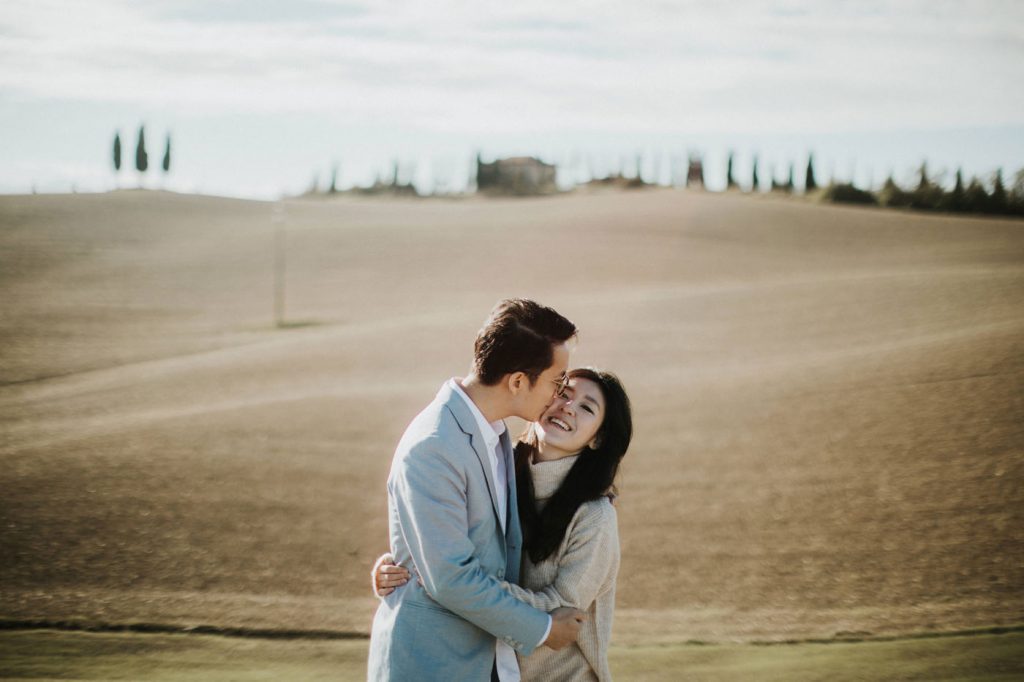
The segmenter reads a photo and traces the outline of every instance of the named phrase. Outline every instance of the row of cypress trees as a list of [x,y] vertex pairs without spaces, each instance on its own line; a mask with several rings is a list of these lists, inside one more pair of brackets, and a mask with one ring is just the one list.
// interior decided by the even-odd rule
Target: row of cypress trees
[[[794,164],[790,163],[786,182],[779,182],[773,172],[771,180],[771,191],[793,192],[795,188],[794,179]],[[812,192],[818,189],[813,168],[813,154],[809,154],[805,173],[804,192]],[[734,154],[730,151],[727,162],[727,176],[726,181],[727,189],[738,189],[739,185],[735,178],[733,167]],[[759,191],[760,181],[758,170],[759,162],[758,156],[754,155],[752,163],[752,176],[751,185],[752,191]]]
[[[146,149],[144,125],[140,125],[138,133],[135,154],[135,167],[138,172],[145,173],[149,166],[148,153]],[[113,165],[116,172],[120,172],[122,165],[122,145],[119,131],[116,131],[113,143]],[[169,173],[171,165],[171,135],[167,133],[164,154],[162,161],[162,168],[165,174]]]
[[917,186],[909,189],[899,186],[890,175],[880,190],[876,192],[859,189],[850,184],[834,184],[825,189],[821,197],[827,201],[846,203],[856,203],[917,210],[1008,215],[1024,215],[1024,170],[1018,171],[1012,187],[1007,190],[1002,177],[1002,170],[998,168],[991,181],[991,191],[975,176],[965,185],[962,171],[957,169],[954,187],[948,191],[929,176],[927,165],[922,162]]
[[[829,183],[819,195],[822,200],[841,203],[855,203],[922,210],[1010,215],[1024,215],[1024,169],[1018,172],[1012,187],[1008,191],[1004,183],[1001,169],[997,170],[992,179],[990,192],[981,180],[975,177],[965,184],[962,171],[957,169],[954,188],[947,191],[930,177],[926,163],[921,163],[917,188],[905,189],[897,184],[891,175],[878,192],[857,188],[851,183]],[[804,194],[819,191],[813,168],[813,154],[809,154],[805,171]],[[773,176],[771,180],[771,191],[794,192],[794,166],[790,163],[787,181],[780,182]],[[733,170],[733,154],[729,153],[727,165],[727,189],[739,188]],[[758,159],[754,156],[751,187],[755,192],[759,188]]]

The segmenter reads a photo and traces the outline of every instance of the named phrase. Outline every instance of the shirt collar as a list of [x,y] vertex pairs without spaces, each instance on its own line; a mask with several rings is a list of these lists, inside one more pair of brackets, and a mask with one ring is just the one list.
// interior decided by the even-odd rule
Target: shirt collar
[[500,437],[506,430],[506,426],[502,419],[494,422],[487,422],[483,414],[461,386],[457,378],[451,378],[448,385],[465,401],[471,412],[483,437],[489,452],[493,452],[499,442]]

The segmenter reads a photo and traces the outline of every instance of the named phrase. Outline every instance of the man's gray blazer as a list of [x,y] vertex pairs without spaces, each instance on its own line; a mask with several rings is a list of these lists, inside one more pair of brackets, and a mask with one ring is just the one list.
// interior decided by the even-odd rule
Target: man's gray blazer
[[548,626],[548,615],[514,598],[500,586],[500,581],[518,582],[522,537],[516,504],[516,489],[508,433],[502,434],[500,444],[506,455],[508,477],[507,533],[502,533],[494,492],[495,484],[483,436],[466,402],[446,382],[433,401],[408,427],[396,450],[387,486],[390,546],[397,562],[418,573],[422,586],[414,578],[383,599],[373,621],[368,668],[369,680],[489,681],[498,637],[526,656],[538,645]]

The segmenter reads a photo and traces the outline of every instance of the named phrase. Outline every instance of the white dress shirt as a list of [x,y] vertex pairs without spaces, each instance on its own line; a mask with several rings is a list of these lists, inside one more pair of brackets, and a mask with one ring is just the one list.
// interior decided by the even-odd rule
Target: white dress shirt
[[[502,532],[505,532],[508,504],[508,483],[509,457],[511,453],[504,453],[500,445],[500,436],[507,430],[503,421],[487,422],[482,413],[462,387],[458,379],[452,377],[450,384],[453,390],[465,401],[471,412],[484,439],[489,458],[492,474],[495,481],[497,503]],[[517,659],[514,650],[499,638],[496,642],[496,664],[499,681],[504,682],[518,682],[521,678]],[[552,620],[549,615],[547,629],[539,643],[546,641],[552,627]]]

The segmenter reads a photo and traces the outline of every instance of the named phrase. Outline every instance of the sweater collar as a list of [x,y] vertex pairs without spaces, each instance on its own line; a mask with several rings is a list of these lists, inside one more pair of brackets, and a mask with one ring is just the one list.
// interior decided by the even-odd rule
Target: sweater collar
[[535,500],[540,501],[550,498],[557,490],[580,455],[575,455],[556,460],[540,462],[531,461],[530,472],[534,490]]

